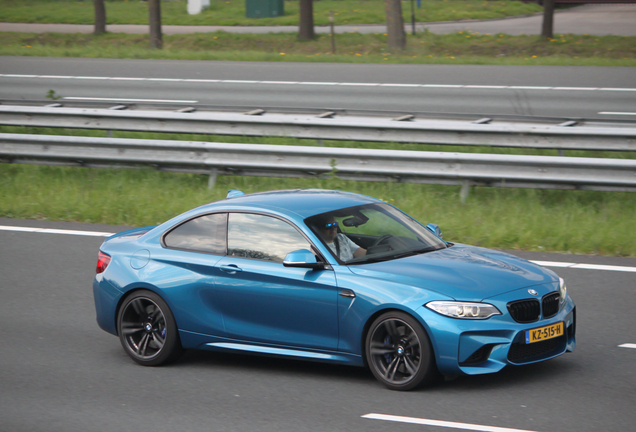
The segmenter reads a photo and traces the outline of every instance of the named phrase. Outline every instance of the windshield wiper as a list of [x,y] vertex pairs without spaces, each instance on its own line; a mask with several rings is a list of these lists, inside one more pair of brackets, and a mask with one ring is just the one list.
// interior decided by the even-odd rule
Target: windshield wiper
[[435,246],[431,246],[424,248],[405,252],[393,255],[391,257],[395,259],[399,258],[421,254],[434,251],[439,250],[439,248]]
[[366,259],[358,262],[353,262],[349,264],[359,264],[372,263],[391,260],[425,253],[435,251],[441,249],[435,246],[430,246],[425,248],[407,251],[400,253],[390,255],[386,255],[375,257],[371,256]]

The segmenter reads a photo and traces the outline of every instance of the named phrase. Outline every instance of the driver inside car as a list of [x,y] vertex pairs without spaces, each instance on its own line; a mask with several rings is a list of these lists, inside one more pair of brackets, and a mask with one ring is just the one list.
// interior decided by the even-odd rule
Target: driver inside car
[[346,262],[354,258],[358,258],[363,256],[367,253],[366,249],[362,248],[352,241],[344,234],[338,232],[338,224],[333,216],[328,216],[318,221],[317,226],[324,241],[331,251],[335,253],[337,257]]

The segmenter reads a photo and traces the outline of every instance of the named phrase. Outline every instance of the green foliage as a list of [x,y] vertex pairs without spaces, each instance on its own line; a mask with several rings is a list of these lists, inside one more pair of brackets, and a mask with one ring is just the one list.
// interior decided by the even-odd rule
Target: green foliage
[[[225,26],[297,25],[299,20],[299,1],[284,1],[285,16],[274,18],[249,19],[245,17],[245,0],[211,0],[210,8],[197,15],[187,15],[187,0],[162,1],[162,24],[167,25],[225,25]],[[416,10],[416,21],[421,22],[430,22],[469,19],[489,19],[520,15],[533,14],[543,9],[535,3],[526,3],[508,0],[486,1],[462,0],[422,0],[422,7]],[[92,1],[60,0],[0,0],[0,21],[9,22],[91,24],[95,21]],[[385,24],[384,0],[322,0],[314,3],[314,21],[316,25],[328,25],[329,11],[335,11],[335,24]],[[106,0],[107,24],[148,24],[148,12],[147,3],[137,0]],[[405,21],[410,22],[410,4],[404,1],[403,8]]]
[[55,91],[51,89],[47,92],[46,97],[47,98],[51,100],[57,100],[61,98],[61,96],[57,95]]
[[346,62],[359,63],[466,64],[567,65],[636,66],[636,37],[573,35],[558,35],[547,41],[537,36],[517,36],[481,34],[465,32],[443,35],[423,33],[408,37],[407,48],[400,55],[391,55],[386,49],[386,34],[336,34],[337,55],[331,55],[330,38],[326,35],[318,36],[314,41],[300,42],[294,33],[265,34],[238,34],[217,32],[164,36],[164,50],[148,49],[148,35],[104,34],[64,34],[0,33],[0,55],[78,57],[258,61]]

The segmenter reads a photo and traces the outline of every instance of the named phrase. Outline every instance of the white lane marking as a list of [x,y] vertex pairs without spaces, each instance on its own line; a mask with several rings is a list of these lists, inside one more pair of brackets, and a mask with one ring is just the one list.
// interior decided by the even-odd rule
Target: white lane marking
[[125,77],[124,77],[113,77],[112,80],[123,81],[143,81],[147,79],[145,78]]
[[607,91],[636,91],[636,88],[601,88],[598,90]]
[[38,78],[38,76],[36,75],[28,75],[10,74],[0,74],[0,76],[8,77],[27,78]]
[[333,82],[303,82],[298,84],[309,85],[328,85],[333,86],[338,85],[341,83]]
[[[113,78],[107,77],[101,77],[83,76],[76,76],[75,79],[95,80],[109,80]],[[40,76],[39,78],[41,78]]]
[[577,263],[563,262],[556,262],[542,261],[532,260],[530,261],[534,263],[541,266],[552,267],[570,267],[575,265]]
[[567,91],[617,91],[636,92],[636,88],[608,88],[586,87],[530,86],[511,85],[511,86],[490,85],[452,84],[410,84],[388,83],[363,83],[331,82],[307,82],[283,81],[230,80],[204,79],[149,78],[109,77],[71,76],[34,75],[20,74],[0,74],[0,77],[15,78],[70,79],[97,80],[124,80],[147,81],[170,82],[225,83],[260,84],[301,85],[328,85],[351,86],[369,86],[402,87],[441,88],[462,88],[473,89],[496,90],[506,89],[515,90],[544,90]]
[[167,82],[179,82],[184,81],[183,79],[179,79],[161,78],[147,78],[148,81],[152,81]]
[[442,427],[469,430],[491,432],[532,432],[532,431],[517,429],[472,424],[425,419],[410,417],[396,416],[371,413],[361,416],[363,418],[397,422]]
[[507,88],[512,89],[532,90],[549,90],[553,87],[543,86],[510,86]]
[[555,267],[570,268],[581,269],[600,270],[611,271],[632,272],[636,272],[636,267],[622,266],[605,265],[589,264],[575,263],[563,262],[557,262],[543,261],[529,260],[538,265],[549,267]]
[[121,98],[109,98],[87,97],[65,97],[62,99],[69,100],[108,101],[115,102],[160,102],[175,103],[192,104],[199,102],[195,100],[171,100],[149,99],[143,99]]
[[636,116],[636,112],[600,112],[597,114],[604,115],[632,115]]
[[464,85],[460,85],[444,84],[423,84],[422,87],[441,88],[460,88],[464,87]]
[[507,86],[489,85],[466,85],[465,88],[471,88],[490,89],[503,89],[507,88]]
[[636,272],[636,267],[613,266],[607,265],[583,264],[575,264],[572,268],[582,269],[599,270],[615,271],[632,272]]
[[347,82],[343,83],[339,83],[339,85],[344,86],[377,86],[381,85],[378,83],[350,83]]
[[260,81],[257,83],[264,84],[270,84],[289,85],[294,85],[301,84],[300,82],[290,81]]
[[39,228],[23,227],[4,226],[0,226],[0,230],[7,231],[31,232],[38,233],[60,234],[73,235],[85,236],[106,237],[113,235],[115,233],[72,230],[50,229]]
[[220,80],[220,82],[227,83],[244,83],[249,84],[258,83],[258,81],[252,80]]
[[555,87],[552,89],[556,90],[575,91],[593,91],[598,90],[598,88],[582,87]]
[[421,87],[421,85],[419,84],[407,84],[389,83],[383,83],[379,85],[385,87]]
[[[636,267],[587,264],[564,262],[541,261],[531,260],[535,264],[548,267],[556,267],[582,269],[614,271],[631,272],[636,272]],[[109,236],[115,233],[101,232],[70,230],[50,229],[26,227],[2,226],[0,224],[0,230],[7,231],[46,233],[93,236]]]
[[636,344],[628,343],[624,344],[618,346],[620,347],[625,348],[631,348],[636,349]]

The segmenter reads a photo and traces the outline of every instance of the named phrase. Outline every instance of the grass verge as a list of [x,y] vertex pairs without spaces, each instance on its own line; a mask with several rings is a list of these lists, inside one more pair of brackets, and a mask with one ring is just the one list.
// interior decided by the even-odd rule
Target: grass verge
[[[459,186],[422,185],[395,183],[343,181],[337,178],[288,179],[233,176],[218,176],[216,188],[207,190],[207,175],[165,173],[152,170],[98,169],[0,164],[0,217],[71,221],[139,226],[159,223],[198,205],[223,198],[229,189],[239,189],[247,192],[291,188],[322,188],[352,191],[381,198],[401,208],[421,221],[440,223],[447,240],[495,248],[592,254],[636,257],[636,233],[633,229],[633,215],[636,211],[636,193],[507,189],[473,187],[465,204],[459,204]],[[451,151],[554,155],[557,151],[474,147],[459,147],[324,141],[324,146],[410,149],[437,151]],[[114,131],[114,137],[302,145],[317,145],[315,141],[273,138],[226,137],[127,132]],[[38,133],[68,135],[105,136],[106,132],[16,127],[0,127],[1,133]],[[633,153],[591,152],[568,152],[567,156],[636,158]]]
[[107,34],[103,35],[43,33],[0,33],[0,56],[39,56],[195,60],[273,61],[373,63],[448,64],[555,65],[618,66],[636,66],[636,37],[573,35],[556,35],[554,39],[545,40],[537,36],[512,36],[501,34],[481,34],[474,32],[461,32],[444,35],[421,33],[408,37],[407,49],[398,54],[392,54],[386,50],[386,34],[371,34],[351,33],[336,35],[336,54],[331,54],[330,36],[322,35],[310,42],[299,42],[294,34],[234,34],[223,32],[165,36],[163,50],[149,49],[147,35]]
[[399,207],[423,222],[434,222],[442,226],[446,240],[490,247],[515,250],[554,251],[636,257],[636,233],[633,229],[633,215],[636,211],[636,194],[580,191],[474,188],[464,206],[459,203],[459,187],[449,186],[343,181],[336,178],[324,179],[290,179],[219,176],[214,190],[207,190],[207,177],[201,175],[166,173],[145,169],[133,170],[99,169],[0,164],[0,217],[70,221],[141,226],[159,223],[193,207],[223,198],[229,189],[239,189],[246,192],[290,188],[323,188],[352,191],[378,197]]
[[[215,25],[234,26],[299,25],[299,1],[284,1],[284,15],[279,17],[254,19],[246,18],[245,0],[211,0],[210,8],[197,15],[187,15],[187,0],[162,1],[162,24],[167,25]],[[414,9],[417,22],[431,22],[470,19],[491,19],[532,14],[542,11],[542,7],[535,3],[526,3],[508,0],[484,1],[458,0],[421,0],[421,8]],[[51,23],[94,24],[94,11],[92,1],[62,0],[0,0],[0,22]],[[329,11],[334,11],[336,24],[382,24],[386,22],[384,0],[322,0],[314,3],[314,25],[329,25]],[[107,24],[148,24],[148,7],[146,2],[122,0],[106,1]],[[403,1],[403,12],[406,23],[411,21],[410,2]]]

